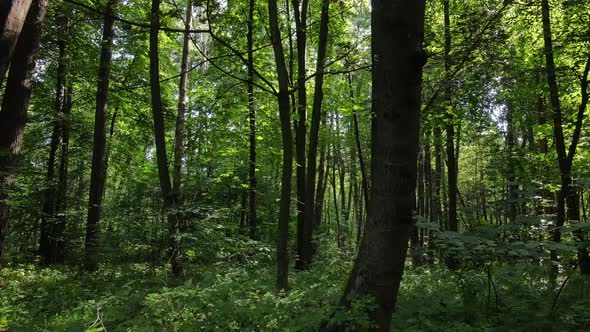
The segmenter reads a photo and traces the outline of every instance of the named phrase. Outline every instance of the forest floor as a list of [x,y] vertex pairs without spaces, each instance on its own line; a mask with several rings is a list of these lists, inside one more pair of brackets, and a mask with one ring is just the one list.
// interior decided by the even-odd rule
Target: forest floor
[[[0,330],[23,331],[314,331],[329,312],[333,311],[351,267],[352,252],[343,253],[327,244],[311,270],[291,273],[289,294],[278,294],[274,291],[275,273],[272,250],[258,242],[243,240],[254,245],[242,255],[230,254],[206,265],[186,265],[184,278],[173,278],[162,268],[144,264],[103,264],[99,273],[83,274],[73,267],[39,268],[33,265],[14,265],[0,269]],[[576,272],[563,274],[556,287],[561,293],[555,302],[556,291],[548,291],[548,283],[542,268],[531,264],[497,264],[453,272],[441,267],[427,266],[414,269],[408,266],[404,275],[398,306],[394,318],[394,331],[562,331],[588,330],[590,326],[590,280]],[[360,299],[349,312],[337,311],[333,319],[349,321],[352,331],[364,330],[370,323],[363,313],[364,302]]]

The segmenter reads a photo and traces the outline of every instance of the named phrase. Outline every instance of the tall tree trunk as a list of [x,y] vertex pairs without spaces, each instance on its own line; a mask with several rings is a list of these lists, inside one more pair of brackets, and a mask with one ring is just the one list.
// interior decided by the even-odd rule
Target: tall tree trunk
[[150,62],[150,80],[152,112],[154,124],[154,138],[156,150],[157,163],[161,194],[163,199],[163,211],[167,219],[169,235],[169,241],[171,245],[169,259],[173,274],[178,277],[182,272],[182,266],[179,261],[180,252],[179,254],[178,220],[176,213],[172,212],[176,206],[176,200],[170,180],[165,138],[165,125],[163,115],[161,95],[159,67],[159,40],[158,36],[160,25],[159,10],[160,4],[160,0],[152,0],[151,13],[151,20],[149,48]]
[[33,0],[27,15],[23,30],[18,41],[8,77],[0,112],[0,258],[3,251],[5,237],[8,230],[8,221],[10,208],[7,199],[16,174],[16,161],[22,145],[33,80],[33,74],[36,63],[36,58],[39,48],[44,18],[46,11],[47,0]]
[[[312,109],[311,122],[307,160],[306,196],[307,200],[305,203],[307,221],[303,225],[304,238],[308,239],[312,242],[313,228],[318,226],[321,219],[321,203],[319,203],[317,198],[318,192],[316,189],[316,166],[319,141],[319,135],[322,116],[323,89],[324,77],[324,68],[326,57],[329,28],[328,28],[330,0],[322,0],[321,6],[320,23],[318,45],[318,55],[316,63],[316,75],[314,85],[314,95]],[[318,188],[322,181],[325,154],[325,150],[320,152],[320,161],[318,179]],[[308,262],[312,261],[311,255]]]
[[[360,138],[359,124],[358,117],[358,113],[353,104],[353,126],[354,136],[357,152],[358,150],[358,159],[360,167],[361,176],[361,180],[364,198],[365,210],[368,210],[368,204],[369,194],[368,181],[366,172],[366,168]],[[349,95],[353,102],[355,97],[354,92],[352,78],[352,74],[348,72],[347,79],[349,87]]]
[[278,12],[276,0],[268,0],[269,24],[271,36],[271,41],[273,45],[279,89],[277,96],[281,126],[283,149],[283,161],[281,181],[281,194],[280,201],[278,243],[277,246],[277,278],[276,287],[279,291],[288,289],[288,244],[290,209],[290,203],[293,151],[290,119],[289,80],[287,69],[285,63],[285,59],[278,19]]
[[[66,74],[67,72],[66,59],[66,42],[63,35],[59,35],[58,46],[59,53],[58,58],[56,93],[54,107],[55,112],[53,120],[53,127],[50,142],[50,148],[47,166],[45,197],[42,214],[40,227],[40,231],[39,253],[44,264],[52,264],[50,244],[53,240],[52,230],[54,225],[56,214],[57,186],[57,179],[55,175],[56,166],[58,166],[57,160],[58,154],[58,150],[61,144],[64,117],[63,110],[65,106]],[[59,25],[64,26],[68,23],[61,21]]]
[[187,93],[189,69],[190,35],[190,31],[192,24],[192,1],[190,0],[187,3],[185,19],[185,30],[183,38],[183,48],[181,62],[181,71],[179,87],[179,95],[175,133],[174,156],[174,164],[172,186],[172,190],[175,197],[175,201],[180,201],[181,176],[184,143],[185,117],[187,106]]
[[254,69],[253,42],[254,9],[255,5],[255,0],[249,0],[248,26],[247,39],[248,83],[247,92],[248,96],[249,124],[249,235],[252,240],[257,238],[257,190],[256,167],[256,108],[254,96]]
[[1,88],[13,54],[23,27],[28,12],[32,2],[32,0],[5,0],[0,3],[0,88]]
[[[355,295],[368,296],[374,299],[376,306],[369,308],[369,314],[376,324],[375,331],[390,331],[391,314],[394,309],[403,272],[408,243],[409,232],[413,222],[412,213],[414,206],[413,194],[416,186],[416,164],[418,147],[421,82],[422,69],[425,59],[422,49],[425,1],[411,0],[372,0],[372,44],[373,74],[372,94],[374,118],[373,122],[371,172],[371,196],[365,232],[355,264],[340,304],[349,307]],[[345,322],[323,329],[328,331],[339,330],[344,331],[347,327]]]
[[96,99],[96,104],[92,161],[91,172],[87,223],[86,227],[85,250],[85,258],[83,267],[86,271],[93,272],[98,270],[98,263],[100,230],[99,226],[101,213],[102,201],[105,183],[106,167],[106,136],[107,106],[109,82],[111,67],[112,49],[115,24],[113,16],[113,11],[117,0],[109,0],[106,7],[103,22],[103,33],[101,43],[101,48]]
[[68,182],[68,166],[70,127],[70,115],[72,107],[72,86],[70,85],[66,88],[64,104],[62,108],[61,129],[61,140],[59,168],[59,173],[56,198],[54,223],[52,228],[50,246],[50,263],[63,263],[65,258],[65,242],[64,235],[66,224],[66,206]]
[[297,253],[295,263],[295,268],[300,270],[309,268],[311,263],[312,256],[311,227],[310,221],[306,216],[307,191],[306,184],[307,179],[306,174],[306,162],[307,110],[306,69],[306,40],[308,0],[292,0],[296,28],[297,62],[297,111],[298,117],[295,123],[296,143],[296,162],[297,210]]
[[[556,75],[551,33],[550,10],[548,0],[542,0],[542,12],[544,47],[546,64],[547,81],[549,89],[552,112],[554,140],[557,154],[560,171],[561,187],[558,195],[556,228],[553,231],[552,238],[555,242],[559,242],[561,238],[561,227],[563,227],[566,218],[565,211],[565,203],[567,199],[571,209],[568,217],[579,219],[579,207],[576,203],[576,190],[572,185],[571,174],[572,162],[580,136],[584,114],[588,100],[588,76],[590,69],[590,57],[587,59],[581,85],[581,91],[582,99],[579,106],[573,136],[567,153],[566,148],[563,128],[562,114]],[[590,258],[586,249],[580,249],[578,252],[578,257],[580,269],[584,274],[590,274]],[[552,252],[553,259],[557,258],[555,252]],[[575,237],[580,240],[579,233]]]
[[[320,156],[318,174],[317,188],[316,188],[314,201],[315,203],[314,222],[313,227],[318,228],[321,223],[323,215],[323,209],[326,186],[327,186],[328,172],[326,162],[326,157],[327,149],[325,141],[320,144],[319,152]],[[322,126],[325,127],[325,116],[322,120]]]
[[516,183],[516,172],[514,156],[515,154],[514,122],[513,109],[509,106],[506,111],[506,117],[507,127],[506,140],[508,164],[508,172],[507,176],[508,184],[508,195],[507,199],[508,207],[508,218],[511,223],[516,222],[517,212],[517,204],[518,186]]

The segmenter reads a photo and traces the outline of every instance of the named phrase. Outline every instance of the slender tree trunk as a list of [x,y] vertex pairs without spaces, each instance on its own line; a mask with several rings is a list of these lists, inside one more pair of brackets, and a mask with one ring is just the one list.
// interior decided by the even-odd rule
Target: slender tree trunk
[[83,266],[86,271],[93,272],[98,270],[99,241],[100,233],[99,225],[100,221],[102,201],[105,183],[106,167],[106,136],[107,106],[109,79],[111,68],[112,49],[115,25],[113,15],[113,9],[116,4],[116,0],[109,0],[105,11],[103,25],[103,33],[101,47],[96,104],[94,131],[93,149],[87,223],[86,227],[85,250],[85,258]]
[[9,73],[0,111],[0,258],[3,250],[5,237],[8,230],[8,221],[10,208],[7,202],[10,188],[15,180],[16,172],[16,161],[22,145],[33,80],[33,74],[36,63],[36,58],[39,48],[44,18],[46,11],[47,0],[33,0],[27,15],[23,30],[18,41]]
[[256,209],[257,203],[256,155],[256,108],[254,96],[254,69],[253,42],[254,8],[255,4],[255,0],[249,0],[248,29],[247,36],[248,50],[248,90],[249,130],[249,217],[249,234],[251,239],[257,239],[257,213]]
[[[373,331],[390,331],[391,314],[394,309],[403,272],[407,250],[409,234],[413,222],[412,213],[414,206],[413,194],[416,186],[416,164],[418,147],[421,82],[422,67],[425,59],[421,47],[423,36],[425,1],[410,0],[396,1],[372,0],[372,44],[373,74],[372,95],[374,117],[373,122],[371,172],[371,196],[365,232],[353,270],[340,304],[349,307],[354,296],[370,296],[377,304],[369,310],[370,317],[376,324]],[[350,327],[344,322],[334,326],[324,326],[323,331],[345,330]]]
[[[584,114],[588,100],[588,76],[590,69],[590,57],[587,59],[582,79],[581,90],[582,99],[579,106],[575,126],[574,133],[567,153],[563,129],[562,113],[559,96],[559,91],[557,83],[553,50],[552,41],[550,15],[550,10],[548,0],[542,0],[542,13],[544,46],[546,65],[547,82],[549,89],[552,112],[554,141],[558,158],[558,162],[560,170],[561,188],[558,195],[556,228],[552,231],[552,237],[555,242],[559,242],[561,238],[561,229],[564,225],[566,217],[565,212],[565,205],[566,199],[571,207],[571,214],[567,217],[577,217],[579,221],[579,209],[576,203],[576,192],[572,185],[571,176],[572,163],[579,140]],[[586,249],[582,249],[578,251],[578,257],[580,269],[584,274],[590,274],[590,258]],[[552,251],[552,258],[557,259],[556,253]],[[580,237],[575,235],[576,240],[581,240]]]
[[298,117],[295,123],[296,145],[296,166],[297,206],[297,253],[295,263],[295,269],[306,269],[310,267],[312,250],[310,221],[306,216],[307,191],[306,184],[306,159],[307,109],[306,76],[306,39],[308,0],[292,0],[292,5],[294,13],[296,30],[297,60],[297,111]]
[[59,178],[58,179],[54,222],[51,234],[50,249],[50,262],[55,263],[63,263],[65,258],[65,242],[64,235],[66,224],[66,217],[68,178],[69,141],[70,133],[70,115],[72,107],[72,86],[70,85],[66,88],[64,104],[62,108],[61,129],[61,137]]
[[0,4],[0,88],[1,88],[7,71],[13,54],[23,27],[28,12],[32,2],[32,0],[3,0]]
[[159,41],[158,36],[160,24],[159,14],[160,0],[152,0],[151,13],[150,42],[149,41],[151,101],[154,124],[154,136],[156,151],[159,180],[161,193],[163,200],[163,210],[167,218],[169,235],[169,239],[171,246],[169,258],[171,265],[173,274],[178,277],[182,272],[182,267],[179,261],[180,251],[178,234],[179,228],[176,213],[170,211],[176,209],[176,201],[170,179],[166,149],[165,134],[165,125],[163,115],[160,84],[159,63]]
[[[50,148],[47,168],[45,197],[41,219],[40,231],[39,253],[44,264],[50,264],[54,263],[51,258],[50,242],[53,242],[53,230],[56,214],[57,188],[58,186],[55,172],[57,165],[58,150],[61,144],[64,117],[63,110],[65,106],[66,75],[67,71],[66,58],[66,43],[64,35],[59,35],[58,46],[58,63],[57,72],[56,93],[54,105],[55,113],[53,121],[53,127],[50,142]],[[68,24],[62,20],[59,25],[65,26]]]
[[289,92],[289,77],[285,63],[285,59],[278,19],[278,12],[276,0],[268,0],[269,24],[271,36],[271,41],[273,45],[279,89],[277,96],[281,126],[283,149],[283,161],[281,183],[281,194],[280,201],[278,243],[277,246],[277,279],[276,288],[280,291],[286,291],[288,288],[288,245],[290,210],[290,201],[292,169],[293,154],[291,128]]
[[506,141],[508,157],[508,172],[507,176],[508,184],[508,195],[507,199],[508,207],[508,218],[511,223],[515,223],[517,215],[517,204],[518,186],[516,183],[516,172],[514,156],[515,154],[515,146],[513,113],[513,109],[509,106],[507,109],[506,117],[507,127]]
[[179,95],[177,115],[175,130],[174,159],[174,164],[172,185],[172,189],[176,202],[180,202],[181,178],[182,163],[184,152],[184,141],[185,117],[187,106],[187,93],[189,69],[190,35],[190,31],[192,24],[192,1],[190,0],[187,3],[185,18],[185,31],[183,39],[183,47],[181,63],[181,71],[179,87]]
[[[328,35],[329,8],[330,0],[322,0],[321,7],[318,47],[318,55],[316,63],[316,75],[314,85],[314,95],[312,109],[311,122],[307,160],[306,187],[307,191],[305,204],[306,212],[305,216],[307,220],[303,226],[304,238],[313,241],[313,229],[319,225],[321,218],[321,207],[322,203],[318,202],[316,186],[316,166],[319,140],[319,136],[322,113],[324,70],[327,49]],[[322,181],[325,153],[320,147],[320,161],[317,187],[320,187]],[[303,252],[304,255],[313,253],[313,245],[311,252]],[[311,263],[312,257],[304,257]]]
[[[327,186],[328,172],[326,162],[326,155],[327,151],[326,142],[322,142],[320,146],[320,155],[318,175],[317,188],[315,192],[315,196],[314,203],[315,201],[314,223],[313,227],[318,228],[321,223],[323,214],[323,209],[326,186]],[[322,126],[326,127],[325,126],[325,116],[322,122]]]

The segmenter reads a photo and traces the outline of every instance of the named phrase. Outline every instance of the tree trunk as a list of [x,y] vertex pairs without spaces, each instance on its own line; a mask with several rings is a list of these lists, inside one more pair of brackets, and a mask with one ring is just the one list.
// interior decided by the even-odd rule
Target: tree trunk
[[84,270],[91,272],[98,271],[99,240],[100,234],[99,225],[100,221],[102,201],[105,183],[106,167],[106,136],[107,106],[109,82],[111,67],[112,49],[115,25],[113,15],[113,10],[117,0],[110,0],[107,4],[104,16],[99,69],[97,90],[92,161],[88,210],[88,215],[86,229]]
[[8,220],[10,207],[7,202],[10,188],[14,181],[15,175],[16,159],[19,155],[22,144],[33,80],[33,74],[36,63],[36,58],[39,48],[44,18],[46,11],[47,0],[34,0],[31,5],[27,15],[23,30],[16,47],[8,78],[0,112],[0,258],[2,254],[5,237],[8,230]]
[[[373,122],[371,172],[371,196],[365,232],[356,261],[340,304],[349,307],[355,296],[371,296],[377,305],[368,309],[370,316],[376,323],[375,331],[389,331],[392,312],[395,306],[407,251],[409,232],[413,223],[412,213],[414,206],[413,194],[416,186],[416,165],[418,145],[422,65],[426,62],[422,49],[425,2],[416,0],[396,1],[372,0],[372,44],[373,74],[372,94],[374,118]],[[344,322],[339,325],[324,327],[324,331],[345,330],[349,326]]]
[[[321,6],[320,25],[318,44],[318,57],[316,63],[316,75],[314,85],[314,96],[312,108],[311,123],[307,161],[307,181],[306,186],[307,192],[306,196],[307,200],[305,204],[306,212],[305,216],[308,220],[303,224],[304,238],[308,239],[312,242],[313,228],[318,226],[321,219],[321,203],[318,210],[318,203],[316,185],[316,167],[320,127],[322,115],[324,68],[327,50],[328,34],[329,8],[330,0],[322,0]],[[322,156],[323,151],[320,151],[320,161],[318,179],[318,188],[323,180],[323,168],[324,156]],[[309,262],[313,261],[311,256],[309,257]]]
[[1,88],[13,54],[23,27],[28,12],[32,2],[32,0],[5,0],[0,3],[0,88]]
[[41,219],[40,231],[39,253],[44,264],[50,264],[55,263],[51,258],[50,242],[54,241],[54,235],[52,231],[54,226],[56,215],[57,187],[58,187],[57,180],[55,176],[55,170],[58,165],[57,160],[58,154],[58,150],[61,144],[64,117],[63,110],[65,106],[66,74],[67,70],[66,61],[66,42],[63,37],[65,35],[59,35],[58,48],[59,52],[58,61],[56,90],[55,103],[54,105],[55,111],[53,122],[53,128],[50,143],[49,157],[47,167],[45,198]]
[[269,24],[271,36],[271,41],[273,45],[277,75],[279,86],[279,90],[277,95],[281,128],[283,148],[283,161],[281,183],[281,194],[280,201],[278,243],[277,246],[277,279],[276,288],[280,291],[286,291],[288,288],[288,243],[290,211],[290,201],[292,169],[293,154],[291,128],[288,74],[285,63],[285,59],[279,26],[278,17],[278,12],[276,0],[268,0]]
[[309,268],[311,263],[311,225],[306,215],[307,192],[306,183],[307,179],[306,174],[306,146],[307,124],[306,64],[306,39],[308,0],[292,0],[292,5],[294,13],[296,30],[297,60],[297,111],[298,117],[295,123],[296,143],[296,166],[297,208],[297,253],[295,263],[295,268],[300,270]]
[[257,193],[256,164],[256,108],[254,96],[254,71],[253,40],[254,8],[255,4],[254,0],[249,0],[248,33],[247,31],[248,80],[247,95],[248,93],[249,126],[249,213],[249,235],[251,239],[257,239],[257,223],[258,219],[257,214]]
[[[579,106],[575,126],[574,132],[568,152],[566,148],[563,130],[562,114],[559,96],[559,91],[557,83],[553,50],[552,41],[550,15],[550,10],[548,0],[542,0],[542,14],[544,46],[546,65],[546,72],[552,110],[553,127],[554,141],[556,149],[560,171],[561,187],[558,195],[556,228],[552,232],[552,237],[555,242],[559,242],[561,238],[561,229],[564,225],[566,217],[565,212],[565,201],[568,200],[571,207],[571,212],[569,217],[577,217],[579,221],[579,208],[576,207],[575,198],[576,194],[571,182],[571,169],[573,159],[579,139],[585,110],[588,100],[587,81],[590,68],[590,57],[587,59],[582,79],[581,90],[582,99]],[[590,274],[590,258],[585,248],[578,251],[578,255],[580,270],[585,274]],[[552,251],[552,259],[557,259],[556,253]],[[580,239],[579,236],[574,235],[576,239]]]
[[174,163],[172,187],[173,194],[176,202],[180,201],[181,176],[184,143],[185,117],[187,106],[187,94],[189,67],[190,35],[189,31],[192,25],[192,1],[189,0],[186,7],[185,24],[185,31],[183,39],[183,47],[181,63],[181,71],[179,87],[179,95],[177,115],[175,130],[174,159]]
[[165,138],[165,125],[163,115],[160,84],[159,63],[159,41],[158,36],[160,24],[159,14],[160,0],[152,0],[151,13],[151,20],[149,48],[150,62],[150,81],[152,112],[154,124],[154,138],[156,150],[157,163],[161,194],[163,199],[163,211],[167,219],[169,235],[169,242],[171,245],[169,259],[173,274],[178,277],[182,272],[182,267],[179,261],[180,252],[178,232],[178,219],[175,212],[170,211],[176,209],[176,201],[170,180]]
[[64,104],[62,108],[61,131],[62,136],[61,141],[59,168],[59,174],[57,186],[57,197],[55,207],[55,213],[54,222],[51,234],[50,249],[50,263],[63,263],[65,258],[65,242],[64,235],[66,224],[66,205],[68,181],[68,168],[70,121],[70,115],[72,107],[72,87],[70,84],[66,90]]

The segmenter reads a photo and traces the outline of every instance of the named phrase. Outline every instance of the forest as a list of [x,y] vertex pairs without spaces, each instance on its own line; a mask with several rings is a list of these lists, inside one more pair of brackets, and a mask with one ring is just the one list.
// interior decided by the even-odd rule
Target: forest
[[588,109],[590,60],[590,0],[1,0],[0,11],[0,331],[590,331],[590,113]]

